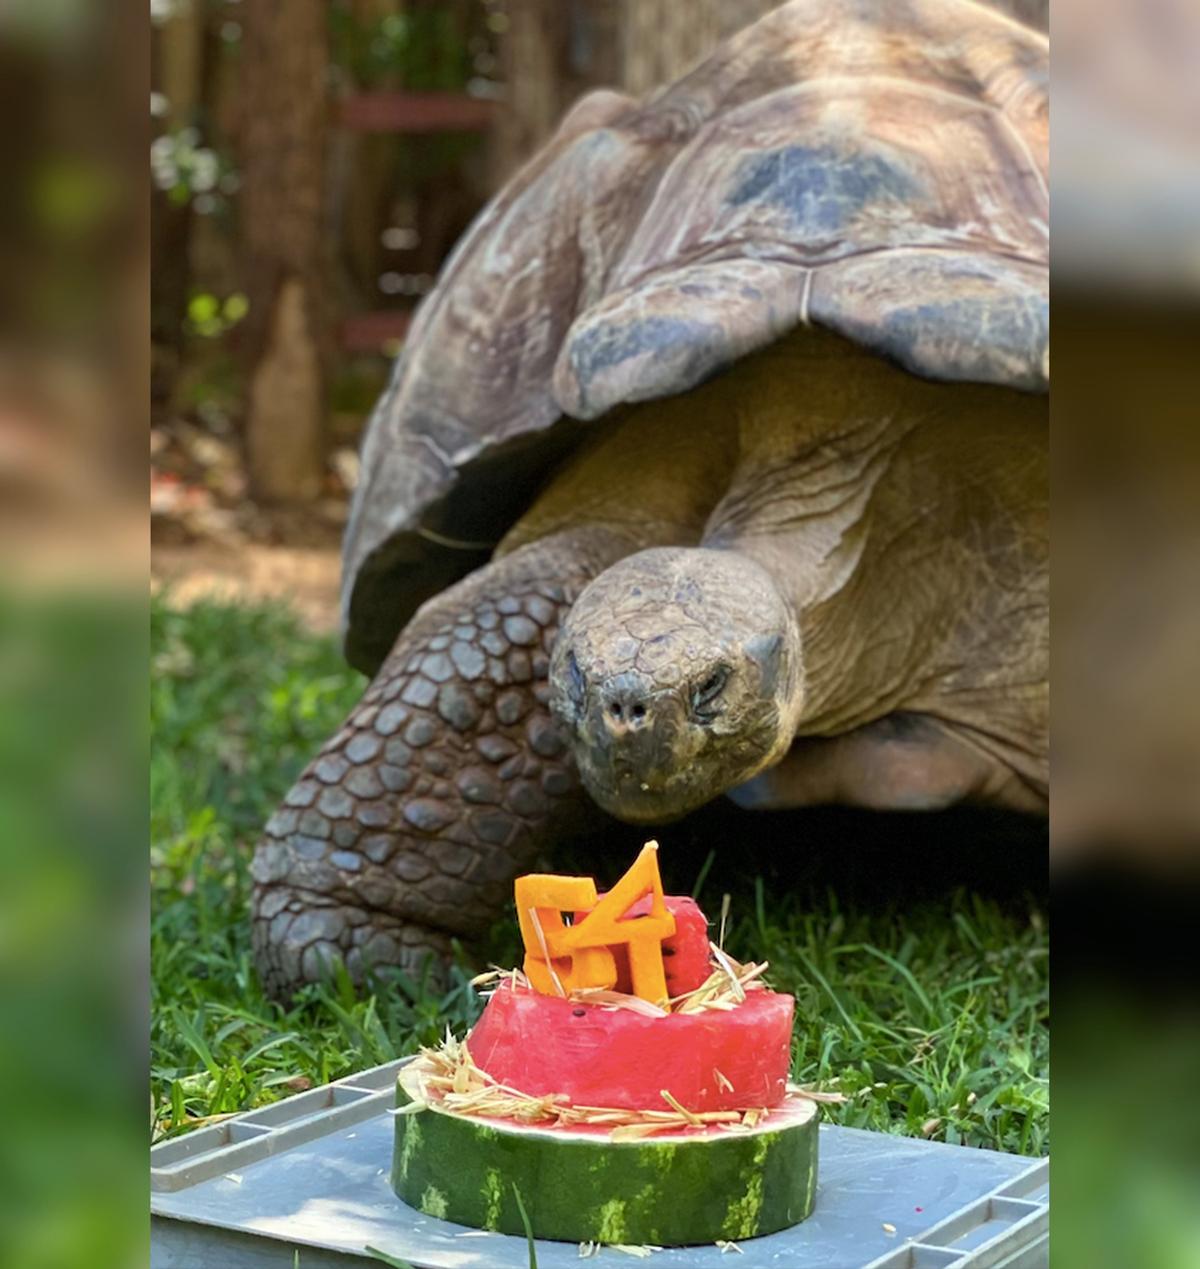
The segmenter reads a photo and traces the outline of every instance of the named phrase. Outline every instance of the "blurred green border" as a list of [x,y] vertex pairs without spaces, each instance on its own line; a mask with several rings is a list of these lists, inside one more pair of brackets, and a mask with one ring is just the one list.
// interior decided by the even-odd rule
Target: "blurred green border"
[[4,1149],[0,1153],[0,1265],[28,1269],[144,1263],[148,1226],[146,1213],[147,1073],[145,826],[147,609],[144,602],[103,593],[19,594],[0,589],[0,1078]]

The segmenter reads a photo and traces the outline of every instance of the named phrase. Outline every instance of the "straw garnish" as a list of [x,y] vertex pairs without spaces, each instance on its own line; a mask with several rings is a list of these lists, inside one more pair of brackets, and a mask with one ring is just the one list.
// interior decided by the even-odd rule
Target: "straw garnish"
[[553,961],[550,955],[547,942],[536,907],[530,907],[528,911],[542,952],[545,964],[559,996],[565,997],[567,994],[554,968]]
[[744,1001],[749,991],[762,990],[766,985],[759,980],[768,967],[768,962],[740,964],[714,943],[709,943],[714,963],[713,972],[705,982],[690,992],[667,1002],[673,1012],[694,1013],[708,1009],[731,1010]]
[[802,1097],[818,1103],[835,1104],[843,1104],[851,1100],[848,1096],[840,1092],[828,1092],[812,1089],[789,1082],[785,1085],[785,1095]]
[[[605,988],[575,988],[562,994],[570,1001],[611,1009],[625,1009],[651,1017],[663,1017],[670,1013],[695,1013],[707,1010],[730,1010],[745,1000],[748,992],[766,988],[760,980],[769,962],[741,964],[714,944],[710,944],[714,967],[708,979],[695,989],[666,1001],[665,1007],[633,995]],[[471,984],[487,999],[503,979],[507,979],[512,990],[533,990],[527,976],[518,969],[504,970],[494,966],[471,980]],[[561,988],[561,982],[555,974],[555,984]]]
[[559,1127],[583,1126],[606,1127],[613,1141],[631,1140],[688,1128],[747,1129],[763,1121],[771,1112],[764,1108],[694,1111],[682,1105],[668,1090],[661,1091],[666,1107],[662,1110],[637,1110],[571,1104],[563,1095],[534,1096],[500,1083],[476,1065],[465,1042],[448,1035],[439,1046],[423,1048],[412,1066],[419,1076],[418,1092],[413,1101],[390,1112],[399,1115],[417,1114],[434,1106],[456,1114],[513,1120],[520,1123],[549,1123]]

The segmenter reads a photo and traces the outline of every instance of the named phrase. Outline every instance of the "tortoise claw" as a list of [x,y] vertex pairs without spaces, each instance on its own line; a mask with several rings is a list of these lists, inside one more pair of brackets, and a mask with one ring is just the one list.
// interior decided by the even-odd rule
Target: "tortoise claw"
[[449,932],[399,921],[379,912],[338,902],[324,896],[286,886],[269,884],[255,887],[252,947],[266,993],[283,1001],[302,985],[326,981],[339,963],[356,982],[392,967],[403,970],[408,976],[444,985],[447,965],[453,955],[453,937]]

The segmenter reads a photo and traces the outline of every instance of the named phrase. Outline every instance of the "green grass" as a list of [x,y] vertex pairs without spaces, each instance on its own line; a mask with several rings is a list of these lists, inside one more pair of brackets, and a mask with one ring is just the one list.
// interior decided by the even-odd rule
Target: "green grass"
[[[362,691],[363,680],[343,664],[332,641],[304,634],[283,610],[200,604],[183,613],[157,599],[152,610],[152,1092],[155,1135],[182,1131],[209,1116],[239,1111],[415,1050],[450,1026],[460,1032],[476,1018],[479,1005],[467,983],[476,966],[462,952],[444,993],[394,972],[359,990],[343,978],[308,989],[286,1010],[264,998],[250,960],[247,910],[249,857],[257,829],[304,762]],[[772,858],[747,872],[735,847],[668,854],[672,829],[660,833],[669,889],[698,891],[705,908],[715,917],[725,890],[733,895],[726,946],[741,959],[768,958],[772,985],[797,995],[794,1076],[848,1093],[849,1103],[825,1108],[828,1119],[855,1126],[1031,1154],[1048,1150],[1048,1025],[1047,936],[1039,902],[1021,891],[993,898],[960,885],[907,888],[891,875],[880,886],[838,885],[818,869],[798,881],[784,882]],[[497,926],[486,952],[507,965],[518,956],[515,920]],[[711,823],[744,826],[747,817],[713,812]]]

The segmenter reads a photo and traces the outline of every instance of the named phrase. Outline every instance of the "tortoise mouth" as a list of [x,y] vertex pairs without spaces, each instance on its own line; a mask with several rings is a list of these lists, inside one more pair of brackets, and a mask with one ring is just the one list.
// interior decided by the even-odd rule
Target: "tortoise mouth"
[[616,818],[626,823],[651,826],[668,824],[681,819],[708,800],[704,795],[687,800],[675,798],[665,799],[659,795],[633,791],[589,788],[589,792],[601,809]]
[[711,799],[714,790],[690,773],[665,776],[660,772],[644,774],[628,767],[615,769],[608,761],[595,762],[595,755],[577,750],[577,763],[582,781],[588,793],[601,809],[623,821],[635,824],[665,824],[681,818]]
[[646,824],[663,823],[681,817],[713,796],[708,781],[704,780],[697,760],[709,738],[688,719],[684,703],[673,690],[647,690],[645,685],[624,682],[634,676],[625,675],[589,695],[586,711],[557,711],[571,732],[574,757],[586,790],[603,810],[626,822]]

